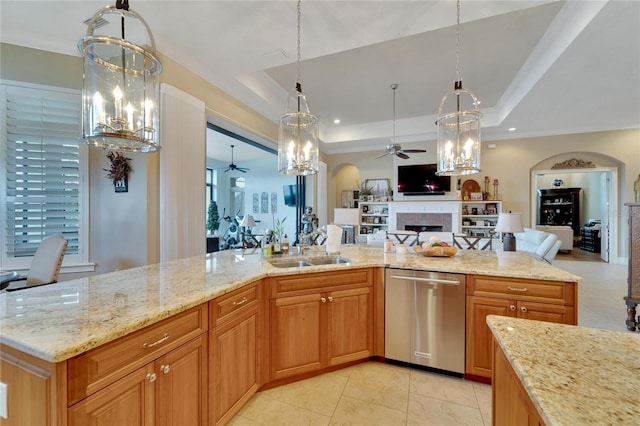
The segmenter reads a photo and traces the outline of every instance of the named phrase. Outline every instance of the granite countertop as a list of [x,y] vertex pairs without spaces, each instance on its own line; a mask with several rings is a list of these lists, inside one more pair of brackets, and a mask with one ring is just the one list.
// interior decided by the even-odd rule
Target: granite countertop
[[625,425],[638,424],[640,417],[640,382],[637,375],[640,370],[640,335],[636,334],[497,316],[487,316],[487,322],[496,339],[523,385],[544,422],[548,425],[597,425],[610,424]]
[[267,276],[297,274],[354,268],[381,266],[448,272],[455,272],[578,282],[581,278],[521,253],[512,252],[460,251],[453,258],[426,258],[412,252],[404,254],[383,253],[382,247],[358,245],[341,247],[341,255],[351,260],[350,264],[328,265],[294,268],[275,268],[259,255],[257,250],[241,250],[220,252],[57,283],[25,290],[0,294],[0,342],[49,362],[62,361],[212,299]]

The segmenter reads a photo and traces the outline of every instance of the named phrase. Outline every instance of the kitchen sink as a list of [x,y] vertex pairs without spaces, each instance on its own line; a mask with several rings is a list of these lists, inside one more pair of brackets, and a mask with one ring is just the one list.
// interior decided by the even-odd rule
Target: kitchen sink
[[268,261],[272,266],[279,268],[304,267],[310,266],[325,265],[342,264],[346,264],[350,263],[350,260],[346,258],[338,256],[324,256],[320,257],[297,259],[272,259]]
[[307,266],[311,266],[312,264],[307,261],[303,260],[291,260],[275,259],[273,260],[269,260],[269,263],[273,266],[279,268],[304,267]]
[[327,257],[310,258],[306,260],[314,265],[318,265],[339,264],[343,264],[350,263],[350,260],[346,258],[337,256],[325,256]]

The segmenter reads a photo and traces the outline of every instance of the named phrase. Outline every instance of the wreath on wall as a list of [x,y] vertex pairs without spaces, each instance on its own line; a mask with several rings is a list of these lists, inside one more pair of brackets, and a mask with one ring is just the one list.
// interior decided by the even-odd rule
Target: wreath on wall
[[111,161],[111,165],[109,169],[102,169],[107,172],[107,179],[112,180],[115,184],[123,179],[127,178],[129,173],[132,169],[128,162],[132,159],[125,157],[120,153],[111,151],[107,154],[107,158]]

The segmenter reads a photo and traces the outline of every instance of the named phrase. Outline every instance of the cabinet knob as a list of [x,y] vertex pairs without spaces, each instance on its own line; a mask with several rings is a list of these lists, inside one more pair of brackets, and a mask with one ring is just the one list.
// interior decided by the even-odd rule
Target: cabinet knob
[[170,365],[161,365],[160,370],[165,374],[169,373],[170,369]]
[[325,297],[321,297],[321,301],[322,303],[326,303],[326,301],[327,301]]
[[520,308],[522,312],[527,312],[527,308],[524,306],[523,306]]
[[516,309],[517,308],[513,305],[511,305],[509,306],[510,310],[515,311]]
[[154,382],[157,378],[157,377],[156,373],[148,373],[146,376],[146,380],[148,380],[150,382]]
[[333,301],[333,297],[331,296],[329,296],[328,299],[329,302],[332,302]]

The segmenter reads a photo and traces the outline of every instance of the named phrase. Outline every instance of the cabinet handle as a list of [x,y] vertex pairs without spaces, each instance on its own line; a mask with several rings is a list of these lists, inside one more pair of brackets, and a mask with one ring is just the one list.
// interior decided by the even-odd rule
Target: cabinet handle
[[329,296],[328,299],[329,302],[332,302],[334,300],[332,296]]
[[512,309],[512,311],[516,310],[516,307],[514,305],[510,305],[509,307],[511,311]]
[[157,377],[156,373],[147,373],[146,378],[149,382],[154,382],[157,378]]
[[170,365],[161,365],[160,370],[165,374],[169,373],[170,369]]
[[321,299],[320,299],[322,303],[326,303],[326,298],[325,297],[321,297]]
[[524,306],[523,306],[520,308],[522,312],[527,312],[527,308]]
[[165,333],[164,336],[155,342],[151,343],[143,343],[142,347],[145,348],[150,348],[162,343],[167,340],[169,339],[169,337],[168,333]]
[[234,301],[233,304],[234,306],[238,306],[242,305],[248,301],[249,300],[245,297],[244,297],[239,301]]
[[512,291],[525,292],[529,290],[526,288],[517,288],[509,286],[508,285],[508,290]]

